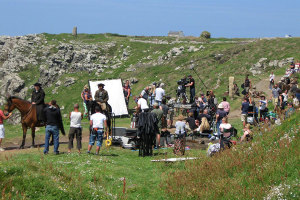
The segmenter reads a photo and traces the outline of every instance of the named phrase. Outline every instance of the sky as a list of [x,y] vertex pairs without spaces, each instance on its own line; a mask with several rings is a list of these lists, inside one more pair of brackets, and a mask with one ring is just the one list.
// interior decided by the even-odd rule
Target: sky
[[169,31],[177,31],[182,30],[186,36],[199,36],[202,31],[209,31],[214,38],[224,37],[227,38],[249,38],[272,37],[283,37],[287,34],[297,37],[300,37],[300,0],[0,0],[0,35],[8,35],[12,36],[39,33],[71,33],[74,26],[78,27],[78,33],[115,33],[127,35],[152,36],[166,36]]

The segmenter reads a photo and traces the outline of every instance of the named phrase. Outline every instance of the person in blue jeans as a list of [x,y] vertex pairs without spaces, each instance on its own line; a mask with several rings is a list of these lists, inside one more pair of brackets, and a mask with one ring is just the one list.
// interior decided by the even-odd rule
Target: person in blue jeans
[[48,154],[49,150],[49,143],[51,135],[53,135],[54,149],[54,154],[58,155],[59,153],[58,149],[59,147],[59,130],[61,130],[62,134],[65,135],[65,133],[62,120],[60,109],[58,107],[55,100],[52,100],[49,105],[49,107],[46,107],[44,110],[45,117],[46,121],[46,132],[45,139],[44,154]]
[[98,155],[103,142],[104,132],[107,128],[106,116],[100,112],[100,107],[96,106],[95,108],[95,112],[97,112],[90,116],[90,125],[92,129],[90,136],[89,144],[87,153],[89,154],[92,148],[92,147],[95,143],[95,141],[97,141],[96,146],[96,155]]
[[222,119],[227,116],[227,114],[225,110],[224,112],[224,108],[222,103],[221,102],[218,106],[218,109],[216,113],[216,123],[218,135],[219,139],[221,134],[220,128],[219,128],[222,122]]

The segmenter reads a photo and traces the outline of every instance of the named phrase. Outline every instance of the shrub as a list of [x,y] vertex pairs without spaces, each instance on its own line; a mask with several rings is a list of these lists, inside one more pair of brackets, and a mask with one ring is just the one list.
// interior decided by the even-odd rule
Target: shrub
[[207,31],[203,31],[200,36],[201,37],[206,39],[210,39],[211,37],[211,33]]

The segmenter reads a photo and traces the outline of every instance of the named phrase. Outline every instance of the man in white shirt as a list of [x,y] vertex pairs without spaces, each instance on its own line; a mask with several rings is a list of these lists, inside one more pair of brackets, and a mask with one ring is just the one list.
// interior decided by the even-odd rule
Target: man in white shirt
[[100,154],[99,153],[100,147],[102,146],[104,134],[104,130],[107,130],[107,124],[106,117],[104,114],[100,113],[100,107],[96,106],[95,109],[96,113],[92,114],[90,118],[90,126],[92,127],[92,131],[91,131],[89,144],[87,153],[91,153],[90,152],[97,138],[96,149],[96,155]]
[[165,84],[161,84],[160,87],[155,90],[155,100],[156,102],[160,107],[161,103],[161,102],[163,98],[165,95],[165,90],[163,89],[164,85]]
[[75,104],[74,107],[74,111],[70,112],[69,116],[70,122],[69,140],[68,149],[68,153],[71,153],[71,149],[73,148],[73,144],[74,136],[76,136],[77,146],[78,152],[80,155],[80,151],[82,147],[81,141],[82,139],[82,132],[81,121],[83,117],[83,115],[79,110],[79,104]]
[[138,100],[137,105],[138,103],[137,109],[137,113],[143,112],[147,112],[149,111],[149,107],[147,103],[147,100],[142,97],[138,97]]

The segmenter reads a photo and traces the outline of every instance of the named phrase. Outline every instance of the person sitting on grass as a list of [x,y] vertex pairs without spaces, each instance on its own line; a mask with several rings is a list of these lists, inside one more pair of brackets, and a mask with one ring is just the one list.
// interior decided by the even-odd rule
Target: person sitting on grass
[[198,129],[197,130],[198,132],[203,133],[205,131],[211,130],[210,129],[210,125],[206,117],[202,117],[201,119],[201,123]]
[[230,143],[229,138],[231,134],[231,129],[232,127],[230,123],[228,123],[228,118],[227,116],[223,118],[222,119],[222,123],[221,123],[219,128],[220,128],[221,135],[220,138],[220,144],[221,148],[225,148],[225,144],[229,149],[231,146],[231,141]]
[[[106,116],[99,111],[101,110],[99,106],[96,106],[95,108],[95,112],[97,112],[90,116],[90,125],[92,129],[89,142],[88,149],[87,153],[89,154],[91,150],[93,145],[94,145],[96,140],[97,140],[96,149],[96,155],[98,155],[103,142],[103,137],[105,137],[105,132],[103,131],[107,130],[107,125]],[[108,134],[107,135],[108,137]]]
[[82,147],[81,141],[82,139],[82,133],[81,120],[83,119],[83,115],[79,110],[79,104],[75,104],[74,107],[74,111],[70,112],[69,116],[70,122],[69,140],[68,147],[68,153],[71,153],[71,149],[73,148],[73,144],[74,136],[76,137],[78,153],[80,154],[80,151]]
[[188,114],[188,118],[186,118],[186,122],[188,123],[189,127],[187,129],[193,133],[197,128],[195,121],[195,117],[194,119],[193,114],[194,116],[193,112],[189,112]]
[[295,111],[295,108],[294,108],[292,103],[290,101],[288,104],[288,107],[285,113],[285,118],[289,118]]
[[0,108],[0,151],[4,151],[4,150],[1,146],[2,141],[5,137],[5,130],[3,125],[3,121],[9,118],[12,114],[13,113],[9,113],[6,117],[4,114],[2,110]]
[[241,138],[241,142],[242,142],[247,138],[245,137],[249,137],[252,132],[251,132],[250,128],[250,124],[246,124],[245,128],[243,130],[244,132],[242,137]]

